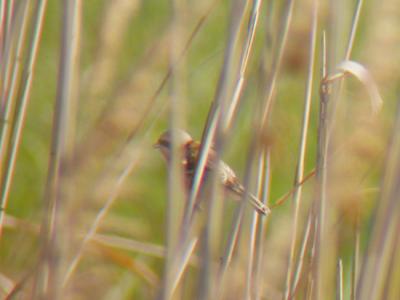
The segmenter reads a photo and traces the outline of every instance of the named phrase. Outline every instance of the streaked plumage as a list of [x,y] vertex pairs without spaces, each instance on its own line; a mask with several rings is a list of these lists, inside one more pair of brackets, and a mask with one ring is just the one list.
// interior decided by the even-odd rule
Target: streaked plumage
[[[200,143],[196,142],[192,138],[186,131],[178,130],[176,133],[177,144],[182,146],[183,156],[182,164],[184,169],[188,184],[188,188],[191,187],[195,171],[200,150]],[[217,175],[225,189],[239,196],[243,196],[244,192],[244,188],[239,181],[234,171],[223,161],[219,161],[218,170],[217,168],[218,174]],[[165,131],[159,138],[155,145],[161,152],[166,160],[168,161],[170,157],[171,137],[170,131]],[[249,201],[252,205],[260,214],[267,215],[271,210],[256,197],[250,193],[248,195]],[[215,151],[211,150],[208,159],[204,176],[207,177],[207,173],[216,168],[216,156]]]

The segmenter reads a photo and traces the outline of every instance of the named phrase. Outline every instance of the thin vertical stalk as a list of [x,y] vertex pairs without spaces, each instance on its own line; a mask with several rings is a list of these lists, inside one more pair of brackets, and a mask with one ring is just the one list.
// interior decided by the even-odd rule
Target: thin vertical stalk
[[304,103],[303,116],[300,139],[300,144],[298,152],[298,163],[295,176],[294,185],[295,189],[293,195],[294,211],[292,236],[286,280],[285,295],[285,299],[288,299],[293,292],[291,289],[292,285],[293,268],[295,256],[295,252],[298,232],[300,204],[302,192],[302,185],[300,184],[304,178],[304,168],[306,151],[308,130],[309,124],[312,94],[316,46],[316,41],[318,18],[318,1],[314,0],[313,3],[311,15],[312,17],[310,39],[308,75],[306,85],[305,99]]
[[322,259],[325,245],[322,244],[325,239],[326,197],[327,169],[327,161],[328,141],[327,137],[328,115],[328,109],[329,97],[328,84],[324,81],[328,73],[327,70],[327,59],[326,36],[324,31],[322,43],[322,78],[320,88],[320,110],[319,115],[318,138],[317,161],[316,169],[317,185],[317,196],[316,203],[318,224],[316,238],[317,238],[315,252],[316,250],[316,259],[314,279],[315,285],[315,297],[318,299],[323,299],[322,295],[323,295],[322,283],[324,270],[323,265],[324,263]]
[[[247,33],[242,50],[240,59],[239,64],[239,68],[237,78],[234,87],[233,95],[228,104],[227,113],[222,115],[222,130],[223,132],[227,131],[230,127],[233,120],[234,114],[238,105],[243,88],[245,79],[245,75],[254,40],[255,32],[257,27],[261,3],[262,2],[258,0],[254,0],[252,6],[248,23]],[[220,292],[216,292],[217,294]]]
[[[344,60],[350,60],[352,51],[353,50],[354,42],[358,27],[359,23],[359,21],[364,0],[357,0],[357,2],[355,10],[353,15],[351,27],[349,36],[346,49],[345,54]],[[340,98],[340,95],[342,91],[343,85],[343,79],[341,78],[338,80],[336,92],[333,98],[333,106],[331,112],[332,117],[329,118],[333,121],[331,121],[329,127],[333,127],[335,122],[335,118],[334,117],[336,113]]]
[[[223,120],[223,126],[222,130],[227,131],[230,127],[233,120],[234,115],[242,93],[245,79],[245,75],[254,40],[256,30],[258,23],[260,9],[262,1],[257,0],[253,0],[252,6],[248,23],[247,33],[242,50],[240,59],[239,64],[239,70],[234,88],[233,95],[228,107],[226,116]],[[252,277],[251,276],[252,260],[252,253],[249,261],[248,278]],[[254,227],[251,234],[252,237],[255,238],[255,233],[254,231],[256,227]],[[256,220],[259,216],[254,216],[254,226],[257,224]],[[255,242],[254,238],[252,242]],[[248,286],[249,290],[250,288],[249,284]],[[253,245],[251,248],[255,247]],[[227,262],[228,260],[224,260]]]
[[[249,247],[248,251],[249,253],[246,272],[246,282],[244,296],[245,299],[252,299],[253,289],[253,267],[255,255],[255,250],[256,236],[258,225],[260,221],[259,214],[255,211],[252,212],[252,217],[249,230],[250,232]],[[261,189],[262,185],[260,179],[262,179],[264,171],[261,164],[258,171],[258,178],[256,190],[257,191],[256,195],[261,195]]]
[[[20,5],[17,6],[15,10],[15,16],[13,17],[13,21],[11,25],[10,32],[7,36],[4,36],[2,42],[4,45],[2,56],[0,60],[0,86],[1,104],[0,108],[1,128],[2,131],[0,135],[3,136],[4,127],[10,120],[6,119],[4,115],[6,110],[5,104],[7,104],[5,101],[10,88],[10,82],[12,75],[11,69],[15,68],[16,57],[17,57],[23,42],[26,35],[26,24],[29,20],[27,8],[29,5],[28,1],[21,1]],[[22,60],[20,56],[18,60]]]
[[2,59],[0,62],[1,67],[3,63],[3,62],[8,63],[6,60],[3,60],[3,54],[7,52],[6,48],[9,48],[10,44],[10,40],[12,39],[11,29],[12,27],[11,22],[12,24],[12,18],[14,2],[13,0],[5,0],[1,5],[1,34],[0,32],[1,44],[2,48],[1,49]]
[[[228,235],[228,239],[221,259],[221,263],[220,268],[218,274],[218,285],[220,290],[219,293],[221,296],[225,283],[225,279],[226,273],[230,264],[232,260],[233,253],[238,241],[239,235],[239,230],[242,225],[242,221],[244,213],[244,210],[246,203],[245,199],[246,195],[246,191],[243,195],[239,205],[235,210],[234,214]],[[252,166],[253,158],[256,157],[256,152],[257,148],[255,144],[255,139],[251,145],[250,145],[247,157],[246,167],[244,179],[244,185],[245,189],[249,185],[250,179],[250,175],[252,170]]]
[[350,299],[352,300],[356,299],[356,285],[358,277],[359,262],[360,252],[360,227],[359,229],[360,223],[359,225],[360,219],[359,221],[360,216],[357,216],[354,227],[354,237],[353,258],[352,264],[351,279],[351,288]]
[[278,39],[277,46],[273,54],[271,70],[267,79],[266,85],[264,92],[264,108],[262,117],[261,122],[261,130],[264,129],[267,124],[269,115],[272,109],[273,103],[273,95],[281,66],[284,52],[286,45],[287,39],[292,18],[294,3],[296,2],[293,0],[286,0],[284,5],[283,12],[280,22],[278,35]]
[[313,220],[312,213],[310,213],[308,219],[303,236],[303,239],[301,245],[298,259],[296,269],[295,267],[292,285],[290,289],[291,293],[290,292],[289,298],[293,298],[295,294],[297,289],[300,282],[302,270],[303,270],[303,266],[307,249],[309,248],[309,245],[311,240],[312,218]]
[[[396,272],[399,266],[399,259],[400,255],[399,249],[400,235],[396,234],[394,238],[392,250],[391,248],[390,252],[389,265],[386,274],[385,273],[386,278],[384,281],[383,293],[382,294],[381,299],[398,299],[400,295],[399,294],[400,290],[397,281]],[[397,228],[396,232],[398,233],[400,229],[400,217],[396,220],[393,221],[397,223]]]
[[[137,164],[140,158],[140,154],[136,154],[128,159],[129,162],[118,177],[114,186],[103,206],[99,211],[84,238],[76,254],[67,268],[67,271],[64,276],[63,283],[64,288],[68,283],[68,282],[76,268],[83,254],[87,244],[95,235],[101,223],[109,211],[115,200],[119,194],[124,182]],[[177,64],[181,62],[184,56],[187,52],[193,40],[210,14],[216,2],[216,0],[202,17],[201,17],[192,33],[186,42],[184,49],[180,54]],[[149,101],[152,102],[157,97],[167,82],[171,75],[171,71],[169,69],[162,82],[155,92],[153,98]],[[126,152],[131,152],[130,148],[139,149],[143,148],[143,143],[131,145],[125,144]],[[145,141],[147,137],[159,116],[160,113],[158,113],[147,130],[144,139]],[[127,142],[132,142],[133,133],[132,132]],[[120,157],[125,157],[122,153]],[[182,268],[187,264],[180,263],[184,265]]]
[[177,129],[183,127],[184,119],[182,87],[184,66],[183,62],[178,65],[181,48],[183,44],[182,37],[184,28],[185,0],[170,0],[173,12],[172,21],[172,35],[170,47],[170,65],[169,67],[171,76],[169,121],[171,132],[172,143],[171,152],[171,158],[168,164],[168,194],[166,218],[167,219],[166,230],[166,255],[161,299],[170,299],[172,296],[172,292],[175,288],[174,284],[176,271],[174,268],[174,261],[179,247],[180,221],[182,218],[183,204],[185,200],[184,180],[182,166],[182,156],[185,154],[180,151],[182,146],[177,144],[178,140],[178,133]]
[[12,25],[11,27],[13,17],[15,10],[15,0],[9,0],[5,2],[7,3],[6,8],[7,9],[5,21],[5,31],[6,35],[10,35]]
[[[350,299],[356,299],[356,291],[357,293],[356,284],[358,276],[358,271],[360,248],[360,231],[358,221],[359,223],[358,217],[357,217],[355,229],[355,235],[353,256],[353,260],[351,278],[351,288]],[[349,61],[351,57],[351,53],[353,49],[354,43],[363,5],[365,0],[358,0],[357,3],[356,8],[354,12],[353,19],[350,32],[344,59]],[[340,81],[339,86],[339,91],[342,86],[342,81]],[[336,110],[337,104],[337,100],[334,107],[334,111]]]
[[[23,20],[24,21],[21,17],[21,13],[24,11],[23,7],[27,5],[27,1],[21,2],[14,7],[13,1],[7,1],[4,5],[2,28],[1,44],[3,44],[1,49],[2,53],[0,61],[0,89],[2,96],[8,88],[10,78],[10,74],[13,60],[14,41],[20,31]],[[2,102],[1,105],[5,105]]]
[[306,295],[305,299],[310,300],[314,298],[314,282],[312,278],[309,278],[308,284],[307,286]]
[[[235,105],[229,97],[230,92],[233,82],[232,74],[234,73],[235,55],[241,29],[245,16],[246,7],[250,0],[237,0],[231,3],[231,10],[229,22],[228,37],[224,58],[224,63],[219,80],[215,97],[211,107],[202,139],[206,138],[206,145],[212,146],[208,142],[215,142],[215,151],[217,164],[221,157],[225,139],[225,129],[227,125],[226,116],[229,105]],[[219,256],[217,253],[221,223],[222,212],[222,208],[218,199],[218,192],[220,187],[218,173],[214,172],[209,176],[211,185],[211,194],[207,202],[207,213],[204,231],[203,248],[203,258],[202,271],[200,275],[200,291],[199,299],[214,299],[219,293],[219,287],[214,262]],[[196,174],[202,168],[201,162],[203,149],[200,149],[200,157],[196,169]],[[243,72],[243,65],[248,57],[242,55],[239,68]],[[196,191],[196,175],[195,175],[192,191]],[[206,160],[204,162],[206,165],[208,157],[204,156]]]
[[[262,261],[260,252],[263,240],[259,233],[263,231],[265,220],[255,211],[253,211],[250,227],[249,253],[246,278],[245,295],[245,299],[251,299],[258,294],[258,279],[255,275],[259,275],[261,261]],[[263,200],[267,197],[269,189],[269,168],[270,170],[269,161],[269,155],[262,155],[260,158],[257,180],[256,195]],[[267,179],[267,183],[263,182]]]
[[66,242],[66,233],[61,226],[61,206],[67,207],[66,203],[61,203],[65,200],[68,187],[64,186],[67,178],[65,173],[73,148],[73,139],[75,121],[74,110],[74,104],[77,94],[77,75],[79,68],[79,40],[80,24],[81,0],[64,0],[63,5],[61,48],[59,67],[58,82],[52,133],[52,137],[48,171],[44,199],[48,209],[45,213],[44,220],[45,221],[44,238],[47,242],[44,243],[45,259],[48,269],[48,277],[44,280],[46,281],[44,294],[49,299],[56,299],[60,296],[62,281],[59,280],[61,265],[61,261],[57,258],[62,250],[61,246]]
[[234,90],[232,99],[231,100],[223,123],[224,123],[223,130],[227,130],[231,124],[243,90],[245,75],[247,68],[249,59],[253,45],[256,30],[258,23],[260,9],[262,2],[261,0],[253,0],[253,3],[248,24],[246,40],[245,40],[241,55],[241,58],[239,64],[239,71]]
[[[3,57],[4,51],[3,52],[4,40],[4,26],[5,12],[6,0],[0,0],[0,62],[3,61]],[[1,62],[0,65],[1,67]]]
[[118,195],[126,179],[130,174],[132,170],[137,164],[139,160],[139,153],[136,156],[129,160],[129,163],[126,167],[117,178],[116,183],[112,189],[102,208],[100,209],[95,218],[88,231],[85,235],[75,255],[69,264],[63,278],[62,285],[64,287],[66,287],[81,259],[84,252],[85,248],[89,241],[91,241],[95,235],[101,223],[104,219],[109,211],[111,207]]
[[336,276],[337,274],[336,285],[337,283],[336,292],[336,300],[342,300],[344,299],[343,282],[343,266],[342,259],[338,259]]
[[395,123],[392,130],[391,139],[388,148],[381,186],[381,191],[377,203],[376,211],[373,224],[373,231],[371,237],[361,269],[356,292],[356,299],[375,299],[380,298],[383,289],[385,277],[384,275],[388,268],[390,253],[390,249],[394,246],[396,237],[398,235],[396,223],[400,222],[399,205],[398,196],[400,192],[400,139],[398,135],[400,128],[400,100],[398,104]]
[[[261,298],[261,285],[263,261],[263,253],[265,237],[265,227],[267,222],[266,218],[260,218],[257,224],[256,233],[256,237],[254,249],[253,279],[254,295],[254,299],[257,300]],[[270,192],[271,168],[270,156],[270,152],[266,151],[260,156],[259,161],[260,169],[263,169],[263,173],[261,178],[263,179],[262,185],[262,190],[261,199],[264,204],[268,203]]]
[[[289,26],[291,20],[294,1],[292,0],[286,0],[279,28],[279,39],[277,48],[276,48],[272,59],[273,63],[270,75],[268,78],[264,92],[264,107],[263,114],[261,119],[260,128],[264,128],[269,114],[272,102],[272,97],[281,64],[284,49],[286,44]],[[245,199],[242,199],[241,203],[236,210],[228,237],[228,241],[222,257],[219,275],[220,288],[224,286],[224,277],[232,258],[233,251],[237,243],[238,235],[242,221],[244,209]],[[257,147],[259,134],[255,133],[253,136],[248,153],[244,181],[245,190],[247,188],[250,178],[252,168],[251,165],[256,152],[255,153]]]
[[354,44],[354,42],[358,26],[362,8],[364,0],[358,0],[357,3],[356,8],[354,12],[350,33],[345,54],[345,60],[349,60],[351,56],[351,54]]
[[172,296],[174,292],[178,285],[187,266],[198,242],[198,238],[196,236],[195,238],[189,239],[186,245],[182,248],[183,250],[177,261],[173,261],[177,263],[173,265],[174,276],[171,284],[170,291],[169,291]]
[[15,114],[15,124],[11,135],[10,144],[11,146],[8,151],[4,175],[2,181],[1,199],[0,220],[0,238],[4,221],[4,215],[6,207],[7,207],[8,195],[14,170],[22,132],[27,108],[29,102],[33,76],[41,34],[45,10],[47,2],[46,0],[39,0],[37,3],[33,19],[32,31],[28,50],[27,59],[24,65],[24,69],[22,73],[21,84],[18,95],[19,102]]
[[217,128],[221,118],[225,115],[220,113],[224,102],[226,102],[226,98],[228,93],[229,79],[233,67],[234,51],[239,36],[241,24],[243,20],[244,14],[245,0],[235,0],[232,4],[231,14],[227,44],[225,50],[223,67],[220,75],[216,92],[208,117],[201,141],[201,146],[198,161],[193,179],[193,182],[185,214],[185,219],[183,223],[183,228],[189,228],[189,225],[193,216],[196,198],[197,198],[199,191],[201,179],[203,177],[211,146],[214,141],[217,132]]
[[318,238],[317,233],[318,235],[318,215],[316,215],[316,211],[314,211],[315,203],[314,206],[311,210],[312,226],[312,242],[310,252],[310,259],[308,276],[307,281],[306,299],[316,299],[315,292],[315,283],[316,261],[316,250]]
[[[2,123],[0,129],[0,165],[3,166],[4,152],[6,148],[6,142],[12,122],[11,118],[11,114],[16,94],[18,90],[17,88],[19,83],[17,80],[21,70],[20,71],[23,48],[25,42],[28,22],[29,2],[22,2],[21,15],[17,17],[13,28],[13,35],[18,36],[16,44],[14,59],[9,58],[8,66],[13,66],[10,76],[10,80],[9,84],[5,81],[2,91],[0,103],[1,103],[1,117]],[[0,173],[3,174],[4,170],[0,169]],[[5,74],[6,78],[9,74]]]
[[[228,92],[229,78],[233,65],[234,51],[238,38],[240,26],[243,19],[245,5],[243,0],[237,0],[232,5],[232,10],[229,27],[228,39],[224,57],[224,62],[217,88],[215,97],[211,108],[209,114],[206,127],[203,133],[200,152],[191,190],[189,196],[185,209],[182,227],[184,231],[181,238],[182,242],[177,252],[177,256],[183,251],[190,234],[195,212],[195,204],[199,191],[201,178],[203,177],[204,172],[209,152],[217,131],[218,124],[220,124],[222,104],[226,101],[226,97]],[[213,203],[213,198],[209,200]],[[212,196],[216,196],[214,192]],[[219,155],[218,150],[216,155]]]
[[[125,143],[125,145],[129,143],[133,138],[145,122],[152,108],[157,106],[156,101],[162,91],[170,78],[171,74],[171,69],[168,69],[167,73],[165,74],[157,88],[153,94],[147,102],[149,103],[146,110],[143,114],[143,116],[136,127],[129,133]],[[202,16],[201,16],[186,42],[177,62],[175,63],[180,64],[182,60],[185,56],[189,50],[195,38],[200,31],[202,29],[208,18],[217,5],[219,0],[214,0]]]

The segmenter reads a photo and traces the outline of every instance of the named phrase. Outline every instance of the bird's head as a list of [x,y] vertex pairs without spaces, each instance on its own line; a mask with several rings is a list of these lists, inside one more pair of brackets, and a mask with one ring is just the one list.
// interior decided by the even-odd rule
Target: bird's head
[[183,148],[184,146],[193,140],[191,136],[186,132],[182,130],[178,129],[173,131],[169,130],[168,130],[162,133],[155,144],[153,146],[154,148],[159,149],[166,160],[169,160],[172,146],[172,134],[174,134],[174,137],[178,146]]

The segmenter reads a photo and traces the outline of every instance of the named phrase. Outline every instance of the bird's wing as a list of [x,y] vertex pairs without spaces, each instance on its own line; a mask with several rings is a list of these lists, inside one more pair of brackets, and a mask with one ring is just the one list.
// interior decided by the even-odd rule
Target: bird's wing
[[[240,182],[233,170],[225,163],[222,160],[220,163],[220,170],[221,178],[223,181],[224,186],[239,196],[243,196],[245,190],[243,186]],[[267,215],[270,213],[270,209],[255,196],[251,193],[247,191],[247,198],[250,203],[260,214]]]
[[[235,173],[225,162],[221,160],[217,161],[217,156],[215,151],[211,147],[208,157],[206,167],[206,173],[212,170],[217,170],[217,177],[221,180],[221,184],[227,189],[236,194],[240,196],[244,195],[244,188],[239,181]],[[270,210],[267,206],[260,201],[257,197],[252,194],[248,192],[246,198],[255,209],[261,214],[265,215],[269,214]],[[197,165],[200,148],[200,144],[196,142],[191,142],[188,149],[190,155],[188,155],[189,159],[188,158],[189,164],[193,162],[193,171]]]

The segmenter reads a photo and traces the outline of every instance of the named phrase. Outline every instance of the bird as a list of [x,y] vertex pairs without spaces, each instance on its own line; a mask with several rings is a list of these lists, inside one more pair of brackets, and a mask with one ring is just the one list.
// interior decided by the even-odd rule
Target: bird
[[[182,166],[186,183],[189,190],[191,189],[199,157],[201,144],[193,139],[190,134],[183,130],[179,129],[175,129],[175,135],[176,143],[182,154]],[[212,147],[208,156],[203,178],[207,179],[207,174],[215,170],[218,179],[224,188],[226,190],[242,198],[245,193],[245,189],[231,167],[220,159],[217,166],[217,156],[215,151]],[[166,161],[168,162],[171,157],[172,139],[172,130],[167,130],[160,135],[153,147],[159,150]],[[254,195],[251,193],[247,192],[246,198],[258,213],[262,215],[267,215],[270,213],[270,209]]]

